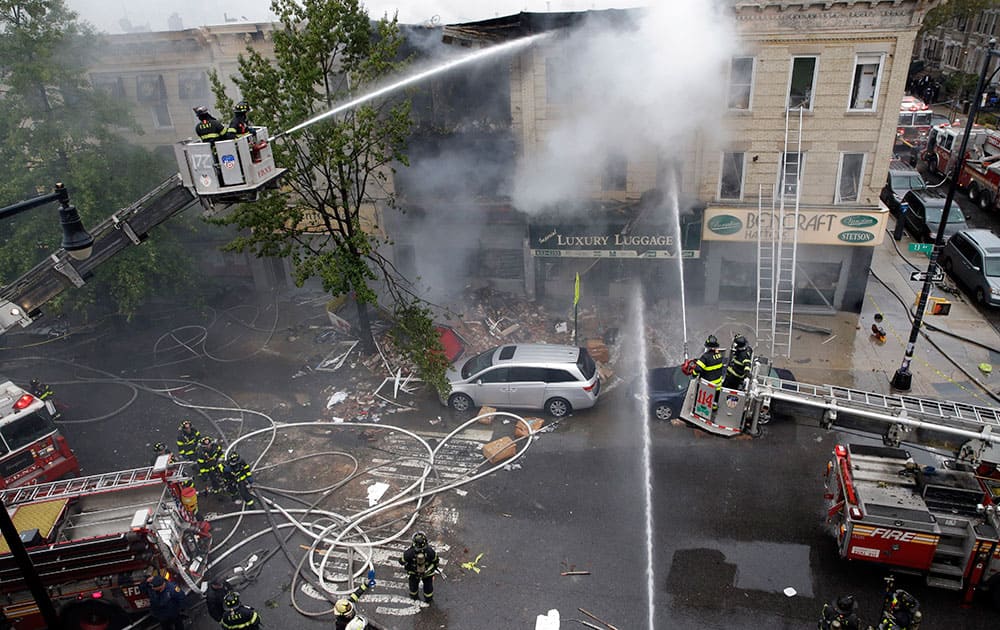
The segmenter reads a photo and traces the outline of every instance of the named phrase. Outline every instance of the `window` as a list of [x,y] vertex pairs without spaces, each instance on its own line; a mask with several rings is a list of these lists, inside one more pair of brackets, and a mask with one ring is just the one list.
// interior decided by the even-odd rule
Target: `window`
[[841,156],[836,199],[836,203],[851,203],[858,202],[865,157],[864,153],[842,153]]
[[815,81],[817,57],[813,56],[806,57],[794,57],[792,61],[792,68],[789,91],[788,104],[788,109],[800,108],[811,110],[813,106],[812,102],[815,86]]
[[157,103],[166,101],[166,93],[165,86],[162,75],[157,74],[155,75],[143,75],[136,77],[137,94],[137,98],[140,103]]
[[505,367],[499,367],[486,372],[480,375],[477,380],[481,381],[484,383],[503,383],[508,382],[508,373],[509,369]]
[[173,124],[166,102],[160,102],[153,105],[151,109],[154,128],[159,129],[173,129]]
[[627,160],[625,156],[621,154],[613,154],[606,157],[604,171],[602,178],[602,191],[623,191],[626,189],[627,175]]
[[546,370],[546,376],[544,380],[551,383],[568,382],[573,382],[578,379],[565,370],[551,368]]
[[34,412],[28,415],[15,420],[3,427],[2,434],[4,441],[12,452],[29,445],[56,430],[55,426],[45,413]]
[[91,81],[96,91],[102,92],[113,99],[117,100],[125,98],[124,82],[121,76],[101,75],[92,75]]
[[508,360],[512,359],[516,350],[516,346],[506,346],[501,349],[498,359],[501,360]]
[[724,152],[722,155],[722,162],[719,193],[719,199],[741,199],[745,156],[744,152]]
[[544,368],[532,367],[510,367],[509,382],[546,382],[546,379],[548,370]]
[[781,166],[779,173],[781,180],[779,183],[785,197],[795,198],[799,191],[799,183],[802,173],[802,162],[805,156],[801,153],[789,152],[782,155]]
[[731,65],[728,98],[728,108],[739,110],[747,110],[751,108],[751,101],[754,61],[754,57],[733,57]]
[[180,99],[194,99],[203,98],[208,96],[208,88],[207,77],[203,71],[195,71],[193,72],[180,72],[178,76],[178,94]]
[[849,109],[856,110],[874,111],[876,109],[882,61],[882,55],[859,55],[856,59],[852,84]]

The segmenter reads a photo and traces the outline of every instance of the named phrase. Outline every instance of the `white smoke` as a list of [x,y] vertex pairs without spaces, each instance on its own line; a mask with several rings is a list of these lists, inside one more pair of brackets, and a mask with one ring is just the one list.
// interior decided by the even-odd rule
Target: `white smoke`
[[718,3],[705,0],[670,0],[648,10],[633,12],[633,23],[610,26],[615,14],[598,13],[564,39],[547,42],[539,52],[552,72],[543,86],[556,92],[535,99],[536,107],[548,100],[553,126],[547,129],[540,124],[538,145],[526,147],[515,179],[514,206],[532,214],[554,205],[590,197],[600,187],[606,159],[613,155],[654,160],[662,154],[681,161],[686,160],[684,140],[692,140],[695,128],[712,134],[725,112],[726,71],[737,42],[734,27]]

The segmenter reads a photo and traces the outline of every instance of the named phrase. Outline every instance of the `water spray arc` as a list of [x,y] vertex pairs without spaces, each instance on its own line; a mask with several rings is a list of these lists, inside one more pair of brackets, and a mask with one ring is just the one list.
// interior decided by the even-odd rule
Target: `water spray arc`
[[680,287],[683,346],[683,358],[685,362],[689,359],[689,350],[687,330],[686,307],[686,295],[683,256],[683,243],[680,219],[680,210],[677,174],[672,172],[671,176],[669,197],[670,203],[669,211],[672,216],[674,222],[673,226],[677,235],[677,264]]
[[[642,449],[642,457],[644,496],[644,527],[646,554],[646,582],[648,629],[654,630],[655,626],[654,618],[655,604],[654,596],[655,576],[653,550],[653,522],[651,436],[647,404],[643,402],[640,406]],[[649,382],[645,375],[648,374],[647,351],[644,335],[639,334],[638,339],[639,346],[637,353],[639,360],[640,387],[639,396],[642,401],[649,401]],[[640,331],[645,330],[645,305],[641,286],[637,285],[633,302],[632,320],[636,329]]]
[[522,48],[547,35],[542,33],[481,49],[467,55],[454,59],[372,91],[311,118],[271,137],[268,141],[273,141],[298,131],[337,114],[354,108],[371,100],[384,96],[409,85],[417,83],[435,75],[449,71],[457,67]]

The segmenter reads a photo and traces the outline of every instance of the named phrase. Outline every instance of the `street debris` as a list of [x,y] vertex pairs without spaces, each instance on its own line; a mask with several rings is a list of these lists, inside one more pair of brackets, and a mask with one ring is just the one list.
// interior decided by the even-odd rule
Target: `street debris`
[[559,574],[562,576],[578,576],[591,575],[591,571],[564,571]]
[[559,630],[560,626],[560,617],[557,609],[550,609],[546,615],[537,615],[535,630]]
[[475,573],[479,574],[482,568],[478,564],[484,553],[479,553],[474,560],[470,562],[466,562],[461,564],[461,568],[468,570],[474,571]]
[[792,587],[786,587],[783,591],[786,596],[789,597],[794,597],[797,593],[796,589]]
[[329,409],[347,399],[348,395],[347,393],[342,391],[338,391],[331,396],[327,403],[326,408]]
[[985,362],[978,365],[978,369],[984,374],[989,374],[992,372],[992,368],[991,364]]
[[617,627],[609,623],[598,617],[592,613],[582,608],[578,608],[578,610],[592,619],[602,624],[608,628],[608,630],[619,630]]
[[506,435],[482,446],[483,457],[493,464],[497,464],[513,457],[517,454],[517,447],[511,438]]
[[342,367],[347,358],[360,341],[357,340],[338,341],[332,349],[316,367],[315,370],[331,372],[338,370]]
[[367,490],[367,495],[369,507],[375,506],[389,488],[389,484],[382,482],[377,482],[370,485]]

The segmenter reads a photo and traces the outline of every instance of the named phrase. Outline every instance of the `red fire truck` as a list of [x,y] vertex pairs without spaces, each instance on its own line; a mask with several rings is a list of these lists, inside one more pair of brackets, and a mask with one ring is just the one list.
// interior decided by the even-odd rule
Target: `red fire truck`
[[1000,197],[1000,133],[993,130],[986,130],[984,143],[969,155],[959,176],[958,185],[967,192],[970,200],[977,204],[984,210],[995,208]]
[[[138,586],[152,574],[164,576],[184,590],[198,590],[202,581],[211,540],[209,524],[197,520],[196,497],[185,487],[188,479],[182,464],[171,463],[166,455],[151,467],[4,490],[0,494],[38,572],[66,628],[86,628],[96,630],[124,627],[123,622],[148,608],[149,602]],[[16,630],[33,630],[44,627],[43,618],[5,541],[0,544],[0,609]]]
[[68,475],[78,475],[80,471],[76,456],[54,423],[55,409],[51,401],[42,401],[7,379],[0,378],[0,465],[0,489],[54,481]]
[[[922,156],[931,171],[939,173],[943,176],[948,174],[954,163],[954,154],[960,149],[962,137],[964,133],[964,125],[957,121],[951,124],[943,123],[932,128],[925,150]],[[978,125],[974,125],[971,131],[967,147],[967,157],[982,153],[982,148],[986,141],[986,129]]]
[[913,96],[904,96],[900,106],[894,150],[894,154],[902,158],[908,155],[912,156],[914,162],[926,145],[932,125],[932,110],[920,99]]

